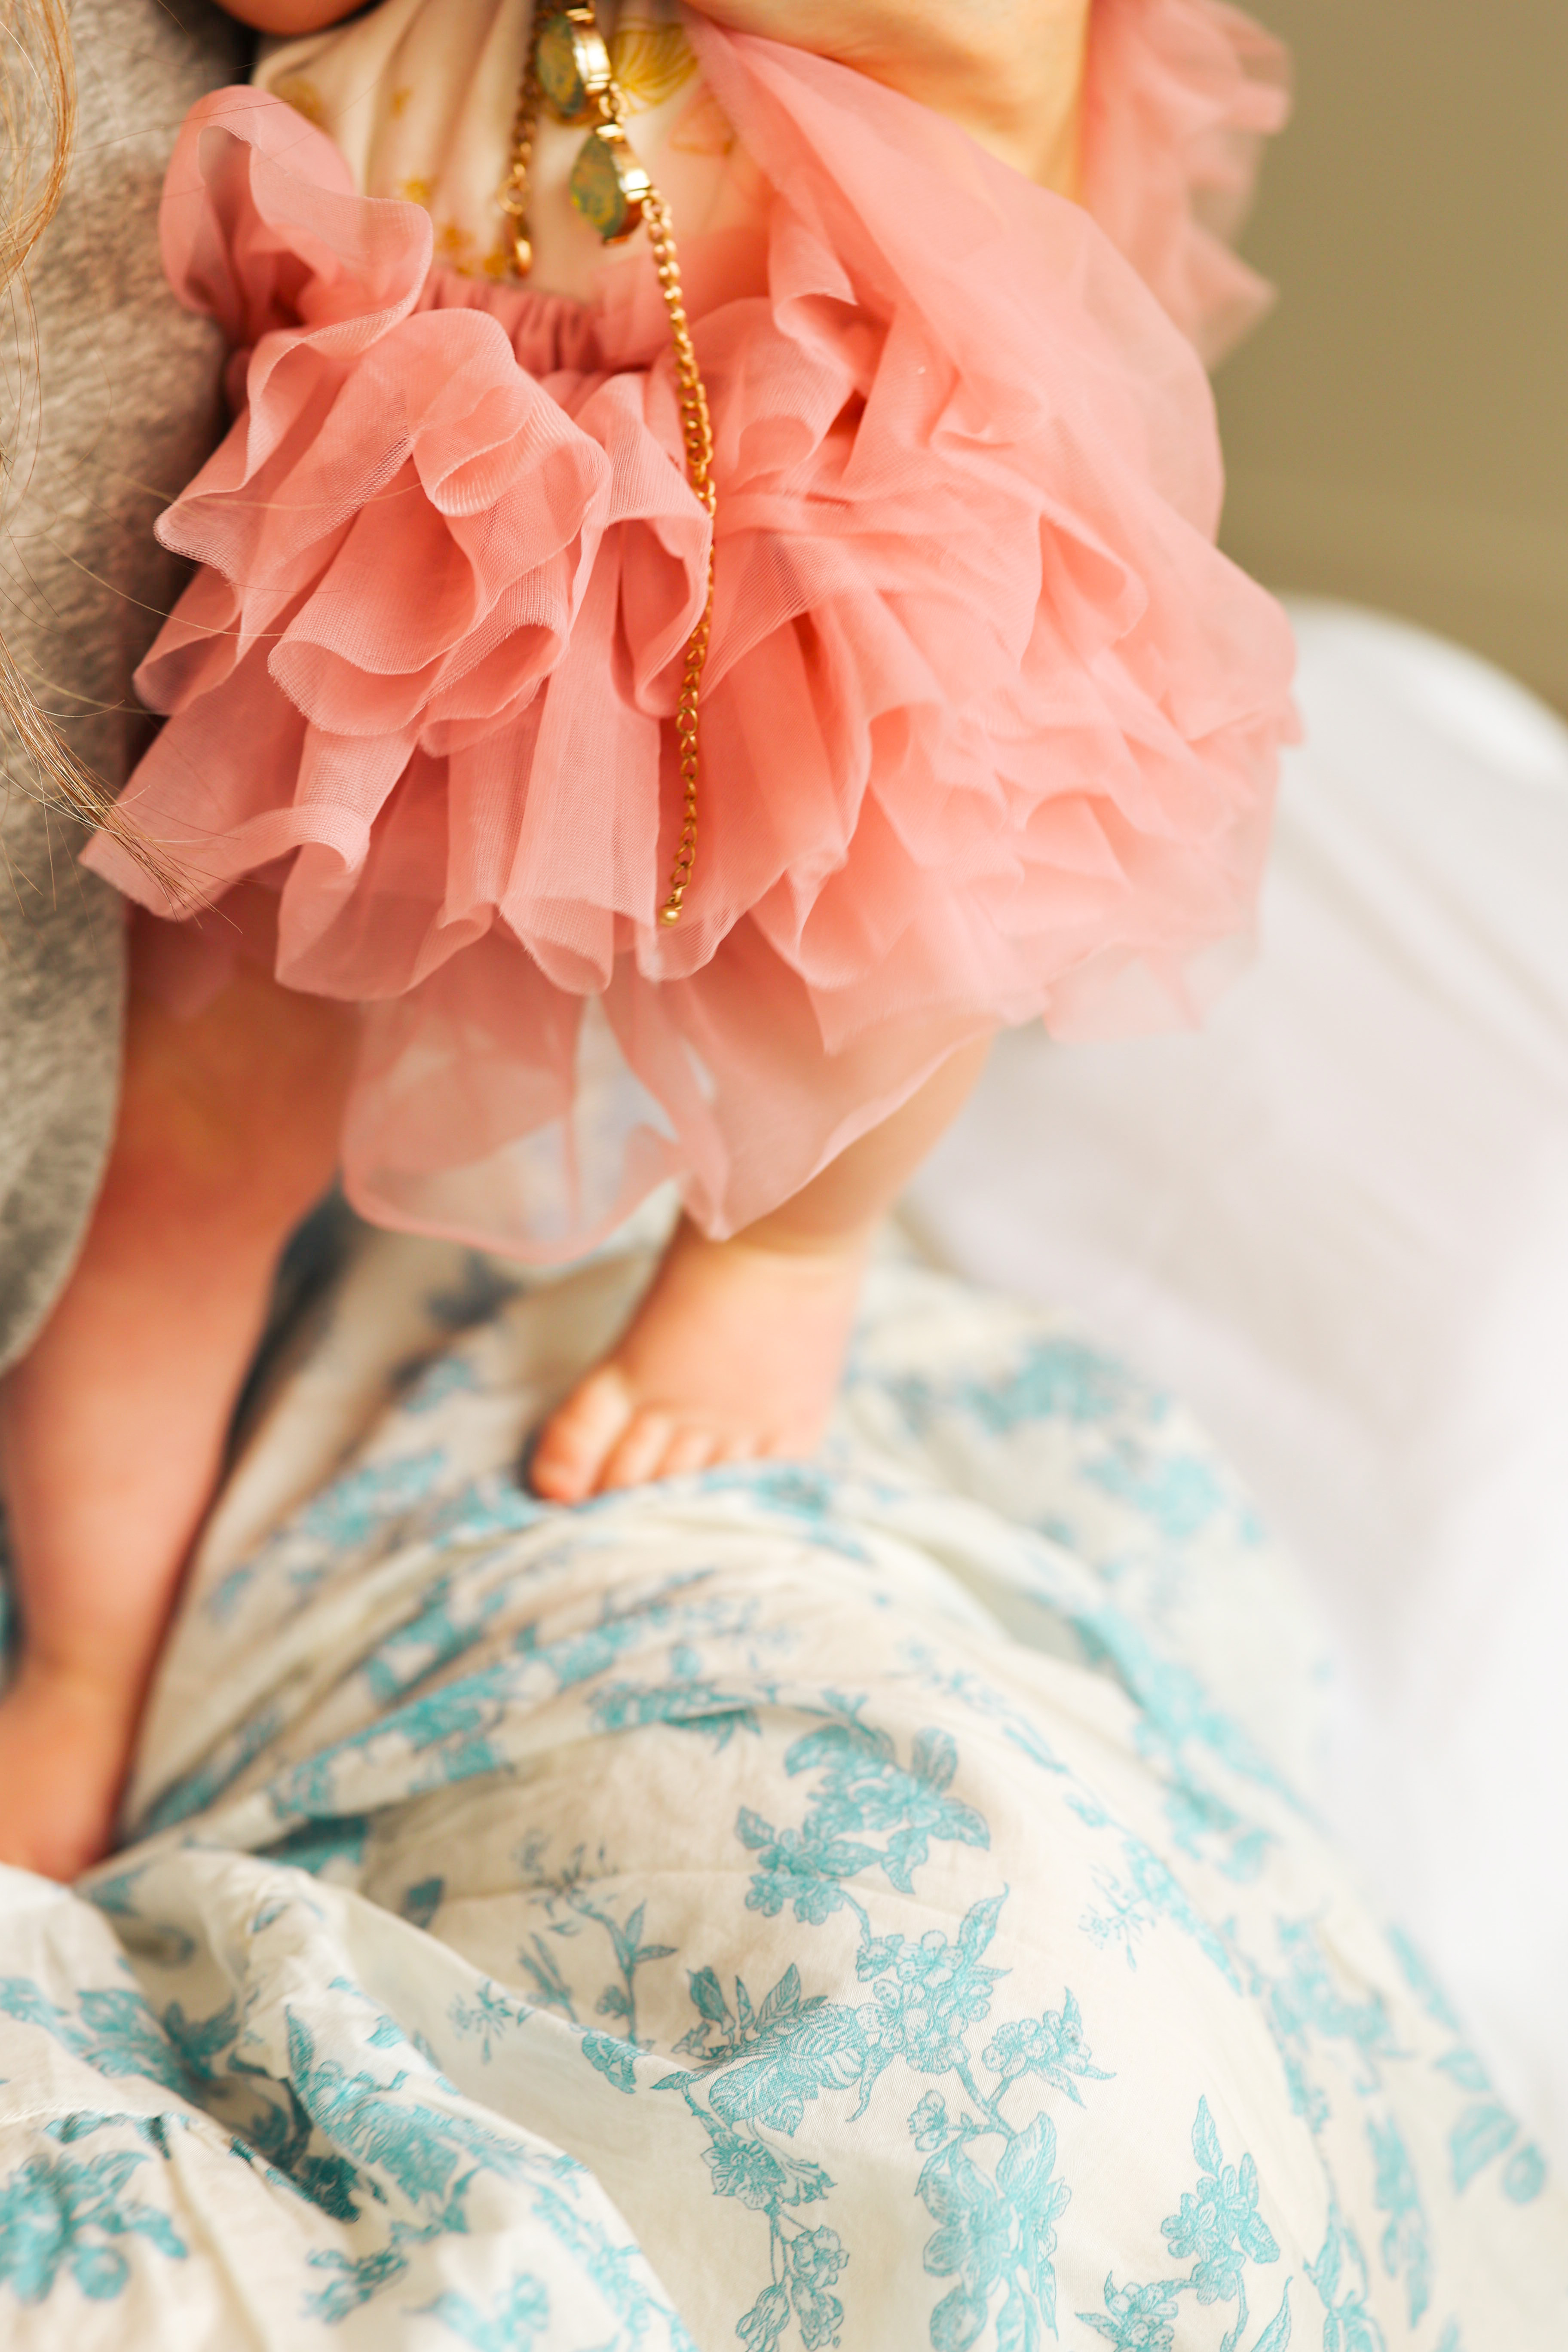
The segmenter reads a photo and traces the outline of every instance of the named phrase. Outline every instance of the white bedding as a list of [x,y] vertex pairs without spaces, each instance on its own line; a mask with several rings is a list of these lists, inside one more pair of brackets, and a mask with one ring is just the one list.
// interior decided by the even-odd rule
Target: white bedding
[[[532,1503],[514,1477],[521,1437],[626,1311],[637,1268],[612,1261],[531,1296],[461,1250],[375,1236],[302,1332],[184,1595],[137,1764],[128,1850],[75,1894],[0,1871],[0,2337],[21,2347],[462,2345],[509,2352],[915,2352],[1118,2344],[1131,2352],[1284,2352],[1291,2341],[1414,2352],[1544,2352],[1563,2342],[1564,2199],[1415,1947],[1359,1901],[1304,1805],[1321,1698],[1310,1616],[1232,1474],[1182,1410],[1077,1329],[892,1262],[873,1276],[838,1421],[821,1465],[721,1471],[561,1514]],[[1552,1349],[1568,1267],[1554,1186],[1568,1126],[1552,897],[1568,833],[1568,753],[1552,721],[1425,640],[1329,614],[1306,616],[1307,701],[1316,745],[1291,775],[1263,968],[1204,1041],[1068,1057],[1016,1040],[916,1201],[926,1224],[1008,1286],[1071,1294],[1207,1403],[1328,1600],[1357,1680],[1338,1747],[1346,1826],[1448,1961],[1537,2113],[1563,2121],[1552,1978],[1563,1727],[1553,1712],[1563,1500]]]
[[915,1185],[910,1212],[921,1238],[952,1266],[1037,1298],[1066,1303],[1191,1401],[1238,1463],[1328,1608],[1347,1671],[1334,1760],[1340,1822],[1380,1886],[1433,1948],[1514,2095],[1561,2147],[1568,2142],[1568,1713],[1561,1698],[1568,1623],[1568,728],[1496,670],[1421,632],[1341,606],[1298,605],[1307,744],[1289,762],[1258,968],[1200,1034],[1109,1048],[1058,1049],[1032,1033],[1005,1040],[971,1110]]
[[307,1328],[184,1594],[139,1753],[125,1850],[75,1892],[0,1870],[0,2338],[8,2352],[1557,2352],[1568,2333],[1568,2196],[1505,2104],[1420,1953],[1361,1901],[1300,1797],[1321,1703],[1309,1612],[1233,1475],[1182,1408],[1073,1327],[898,1262],[873,1273],[835,1427],[819,1463],[725,1468],[559,1511],[537,1504],[514,1475],[524,1432],[608,1339],[649,1263],[609,1262],[531,1294],[462,1250],[375,1235]]

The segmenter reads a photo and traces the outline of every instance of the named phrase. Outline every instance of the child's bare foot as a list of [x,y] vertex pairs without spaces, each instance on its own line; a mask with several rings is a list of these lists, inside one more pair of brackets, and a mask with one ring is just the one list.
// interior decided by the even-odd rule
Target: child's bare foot
[[136,1716],[123,1690],[26,1661],[0,1706],[0,1862],[64,1881],[75,1877],[107,1852]]
[[804,1457],[816,1449],[829,1416],[858,1298],[867,1250],[863,1234],[814,1245],[763,1243],[742,1236],[714,1244],[684,1222],[674,1236],[650,1290],[614,1352],[581,1382],[545,1426],[531,1465],[533,1486],[543,1498],[570,1505],[599,1493],[756,1456]]

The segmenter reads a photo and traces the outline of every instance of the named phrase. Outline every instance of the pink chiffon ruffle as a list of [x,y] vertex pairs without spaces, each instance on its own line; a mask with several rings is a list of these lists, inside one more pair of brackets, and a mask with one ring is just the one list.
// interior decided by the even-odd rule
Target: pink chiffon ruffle
[[1211,366],[1268,310],[1272,291],[1230,248],[1250,200],[1263,142],[1282,128],[1289,110],[1288,53],[1278,41],[1224,0],[1095,0],[1083,129],[1082,201]]
[[166,916],[255,877],[279,893],[275,968],[286,984],[363,1003],[363,1045],[344,1132],[345,1182],[367,1215],[542,1258],[581,1251],[669,1178],[715,1234],[761,1216],[905,1098],[960,1042],[1038,1015],[1067,1037],[1194,1020],[1249,932],[1289,700],[1292,647],[1279,607],[1215,551],[1222,482],[1208,387],[1188,334],[1234,310],[1246,282],[1170,190],[1224,130],[1262,127],[1239,19],[1206,0],[1104,0],[1085,162],[1099,218],[1013,175],[944,121],[847,71],[773,44],[700,31],[707,80],[773,194],[759,228],[689,242],[687,280],[718,428],[718,584],[698,877],[679,928],[656,922],[678,820],[671,728],[682,645],[701,604],[709,523],[684,483],[663,314],[647,262],[623,263],[591,307],[432,270],[431,223],[416,206],[357,197],[337,149],[272,97],[229,89],[193,110],[170,169],[162,219],[166,266],[183,300],[216,317],[233,343],[234,429],[159,526],[163,541],[202,565],[139,674],[142,698],[168,720],[129,789],[125,810],[193,878],[176,904],[106,838],[89,852],[97,868]]

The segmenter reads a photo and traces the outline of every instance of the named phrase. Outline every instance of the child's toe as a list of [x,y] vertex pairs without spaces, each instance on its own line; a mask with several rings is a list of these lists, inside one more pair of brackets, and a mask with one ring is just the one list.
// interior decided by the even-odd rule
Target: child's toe
[[669,1414],[651,1408],[637,1412],[610,1454],[597,1485],[602,1492],[615,1491],[639,1485],[663,1475],[665,1461],[677,1428]]
[[677,1430],[670,1440],[660,1475],[667,1477],[693,1474],[708,1467],[719,1455],[721,1441],[718,1433],[709,1427],[699,1425],[685,1425]]
[[601,1484],[603,1471],[634,1419],[634,1407],[624,1379],[614,1367],[604,1367],[581,1383],[550,1419],[540,1438],[530,1470],[533,1490],[544,1499],[563,1503],[581,1502]]

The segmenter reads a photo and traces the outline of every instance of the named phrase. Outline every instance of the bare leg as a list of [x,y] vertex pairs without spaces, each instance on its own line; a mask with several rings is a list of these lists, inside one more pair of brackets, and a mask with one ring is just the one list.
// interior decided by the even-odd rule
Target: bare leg
[[898,1114],[854,1145],[780,1210],[725,1242],[710,1242],[686,1221],[679,1227],[648,1294],[613,1354],[584,1379],[547,1423],[533,1458],[532,1481],[542,1496],[570,1504],[595,1493],[753,1456],[808,1456],[820,1440],[831,1409],[875,1224],[966,1098],[985,1057],[984,1044],[957,1053]]
[[115,1146],[81,1259],[49,1322],[27,1358],[0,1384],[0,1458],[25,1640],[18,1674],[0,1706],[0,1859],[58,1876],[73,1875],[105,1850],[136,1721],[183,1566],[216,1480],[229,1417],[264,1319],[278,1252],[289,1231],[331,1181],[353,1045],[352,1022],[342,1008],[286,992],[254,969],[243,968],[205,1013],[183,1023],[136,989],[134,955],[123,1092]]

